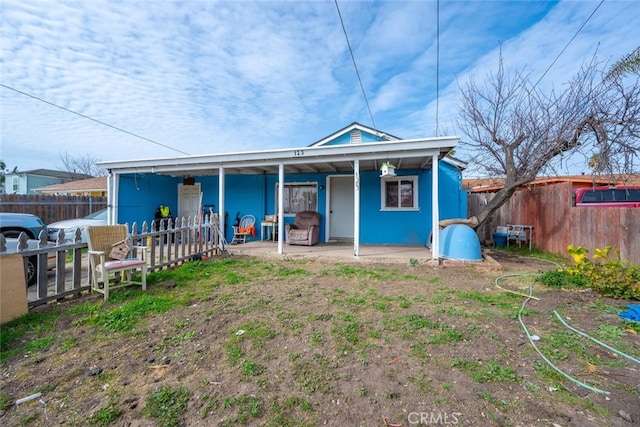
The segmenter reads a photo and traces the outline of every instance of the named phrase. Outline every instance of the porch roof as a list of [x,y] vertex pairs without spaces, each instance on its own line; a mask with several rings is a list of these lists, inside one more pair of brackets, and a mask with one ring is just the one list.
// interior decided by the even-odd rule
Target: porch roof
[[277,174],[279,165],[283,164],[285,173],[328,173],[353,172],[354,160],[359,160],[361,171],[379,170],[382,162],[389,162],[399,169],[426,169],[431,167],[432,158],[435,154],[441,159],[458,144],[459,136],[447,136],[391,141],[372,142],[329,146],[304,146],[306,147],[228,153],[117,161],[105,161],[98,164],[114,173],[151,173],[175,176],[190,175],[217,175],[220,168],[224,168],[225,174]]

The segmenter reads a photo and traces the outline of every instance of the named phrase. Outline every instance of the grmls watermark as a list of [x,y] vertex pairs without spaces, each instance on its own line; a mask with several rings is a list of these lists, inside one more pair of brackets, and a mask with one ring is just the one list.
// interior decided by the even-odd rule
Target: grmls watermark
[[446,412],[435,412],[412,412],[408,414],[408,422],[412,425],[455,425],[459,423],[462,413],[458,412],[454,412],[450,413]]

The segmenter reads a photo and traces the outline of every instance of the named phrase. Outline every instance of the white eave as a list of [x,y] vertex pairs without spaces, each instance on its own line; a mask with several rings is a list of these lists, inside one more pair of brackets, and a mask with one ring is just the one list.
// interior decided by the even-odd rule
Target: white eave
[[98,162],[98,165],[115,173],[153,173],[177,176],[186,175],[217,175],[220,168],[224,168],[226,174],[278,174],[278,166],[283,163],[286,173],[311,173],[324,172],[329,173],[352,172],[354,160],[360,160],[360,170],[378,170],[383,162],[387,161],[395,165],[397,169],[425,169],[430,167],[433,156],[443,157],[458,144],[459,136],[439,137],[328,146],[317,146],[206,155],[198,155],[164,158]]

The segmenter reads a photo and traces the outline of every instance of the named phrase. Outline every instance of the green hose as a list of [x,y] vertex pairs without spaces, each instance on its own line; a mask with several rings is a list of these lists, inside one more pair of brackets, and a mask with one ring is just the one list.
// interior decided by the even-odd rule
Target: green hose
[[[533,297],[533,282],[529,287],[529,294],[523,303],[519,312],[518,313],[518,319],[529,341],[535,350],[550,367],[567,379],[582,387],[600,394],[610,394],[610,392],[593,387],[578,380],[572,377],[553,364],[539,349],[536,345],[532,337],[522,319],[522,314],[528,301]],[[509,274],[496,278],[495,283],[498,287],[498,281],[502,278],[506,277],[517,276],[517,274]],[[522,274],[522,276],[526,276],[526,274]]]
[[556,310],[552,311],[556,316],[562,323],[564,325],[571,330],[593,341],[603,347],[636,363],[640,364],[640,360],[632,356],[626,354],[610,346],[605,343],[598,340],[579,330],[574,328],[566,323],[564,320]]

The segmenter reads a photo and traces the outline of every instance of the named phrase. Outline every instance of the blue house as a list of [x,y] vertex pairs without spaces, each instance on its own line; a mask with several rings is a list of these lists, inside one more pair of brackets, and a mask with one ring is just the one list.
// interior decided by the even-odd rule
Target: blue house
[[[361,244],[424,245],[429,241],[440,220],[467,217],[466,193],[462,187],[462,169],[466,165],[446,155],[458,144],[459,137],[435,137],[404,140],[356,122],[312,144],[298,148],[137,160],[100,162],[109,172],[109,223],[150,223],[159,205],[168,206],[175,217],[195,216],[204,205],[229,215],[220,215],[221,226],[228,238],[233,235],[231,227],[237,215],[254,214],[258,222],[267,215],[278,215],[277,227],[283,231],[286,224],[294,221],[296,212],[311,210],[321,214],[320,242],[353,241],[356,257]],[[278,253],[285,253],[285,233],[278,233]],[[438,233],[434,233],[431,245],[433,254],[439,253]]]
[[25,171],[18,171],[16,167],[12,171],[5,174],[4,187],[0,193],[13,194],[22,194],[26,195],[33,194],[37,194],[39,188],[48,185],[69,183],[78,180],[82,180],[92,178],[92,176],[79,173],[53,170],[47,169],[37,169]]

